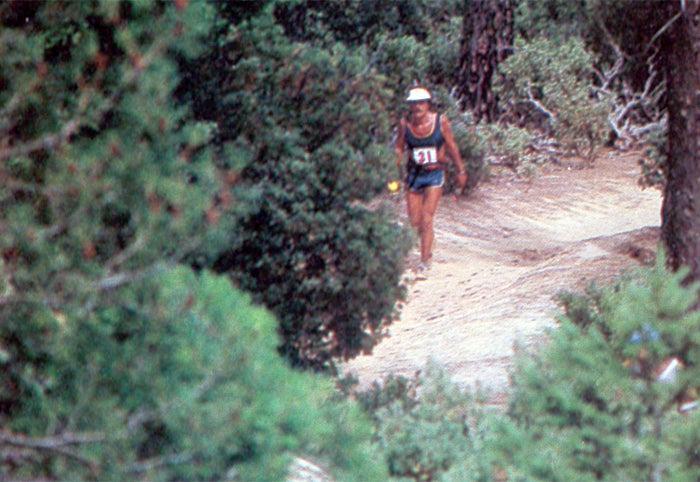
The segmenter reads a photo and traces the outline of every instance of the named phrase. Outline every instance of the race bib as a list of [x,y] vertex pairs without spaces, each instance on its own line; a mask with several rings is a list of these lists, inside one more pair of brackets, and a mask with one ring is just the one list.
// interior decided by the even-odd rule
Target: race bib
[[437,153],[437,149],[434,147],[417,147],[413,149],[413,159],[415,163],[419,165],[423,165],[434,164],[438,162]]

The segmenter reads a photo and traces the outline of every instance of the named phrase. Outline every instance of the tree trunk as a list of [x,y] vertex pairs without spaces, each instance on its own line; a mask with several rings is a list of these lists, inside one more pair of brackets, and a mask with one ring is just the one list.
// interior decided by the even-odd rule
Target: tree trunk
[[[679,18],[672,24],[662,43],[662,56],[667,84],[668,137],[667,144],[666,184],[662,209],[662,236],[667,252],[667,261],[670,268],[676,270],[686,265],[690,270],[687,281],[700,281],[700,160],[698,124],[698,95],[700,84],[700,68],[698,70],[700,30],[692,20],[699,12],[699,0],[687,0]],[[674,2],[676,10],[683,4]]]
[[483,119],[489,122],[495,118],[497,110],[497,99],[491,88],[493,75],[499,62],[503,61],[511,52],[513,41],[513,12],[516,0],[465,0],[464,14],[459,65],[456,80],[460,106],[463,110],[471,110],[477,122]]

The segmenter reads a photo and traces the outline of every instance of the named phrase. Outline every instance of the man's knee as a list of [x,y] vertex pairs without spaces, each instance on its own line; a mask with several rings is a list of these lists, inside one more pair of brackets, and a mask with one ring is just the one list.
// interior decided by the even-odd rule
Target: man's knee
[[425,230],[426,229],[432,229],[433,223],[433,215],[424,213],[420,221],[420,228]]

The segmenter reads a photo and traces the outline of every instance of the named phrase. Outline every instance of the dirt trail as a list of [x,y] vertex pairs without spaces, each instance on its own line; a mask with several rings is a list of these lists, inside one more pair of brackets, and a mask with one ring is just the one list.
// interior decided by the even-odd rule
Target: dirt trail
[[[435,222],[436,238],[433,263],[428,279],[409,284],[409,295],[400,320],[389,328],[390,336],[381,342],[372,355],[359,357],[342,367],[345,372],[354,372],[363,387],[390,374],[411,376],[431,358],[444,367],[455,382],[466,387],[477,383],[489,390],[496,404],[507,390],[515,343],[531,344],[541,337],[546,328],[555,326],[554,316],[560,311],[553,298],[561,289],[582,290],[589,281],[605,282],[632,265],[651,261],[659,238],[661,194],[653,189],[641,190],[637,183],[639,169],[634,155],[611,152],[600,157],[593,168],[575,169],[557,166],[540,173],[530,182],[514,180],[509,174],[496,175],[465,199],[442,198]],[[405,210],[402,200],[396,199],[398,216],[405,217]]]

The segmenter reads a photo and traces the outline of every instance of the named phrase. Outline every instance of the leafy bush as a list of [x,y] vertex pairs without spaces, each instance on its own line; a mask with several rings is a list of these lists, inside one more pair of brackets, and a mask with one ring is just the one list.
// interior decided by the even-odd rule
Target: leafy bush
[[[693,308],[697,302],[698,286],[683,286],[684,273],[668,273],[660,260],[656,266],[623,278],[617,285],[601,289],[590,287],[586,296],[566,295],[562,298],[566,311],[550,340],[537,355],[521,356],[514,374],[514,392],[509,411],[509,421],[501,428],[508,436],[498,437],[508,468],[509,476],[531,480],[693,480],[700,474],[696,435],[698,428],[697,412],[683,412],[682,404],[696,396],[699,376],[700,340],[697,335],[700,322],[700,314]],[[683,365],[676,376],[665,381],[659,380],[660,371],[673,356]]]
[[581,40],[573,38],[559,42],[540,37],[527,42],[517,38],[514,53],[498,66],[503,78],[494,88],[498,93],[506,112],[504,116],[510,123],[530,129],[538,129],[556,138],[566,149],[565,153],[579,155],[592,162],[595,148],[601,145],[606,134],[606,106],[591,95],[590,72],[592,61]]
[[341,44],[351,49],[365,50],[366,64],[391,79],[396,86],[393,110],[398,103],[403,101],[404,91],[415,81],[448,87],[452,81],[459,51],[461,31],[462,2],[455,0],[430,1],[426,0],[409,0],[398,2],[386,2],[379,0],[335,0],[323,2],[304,0],[277,2],[274,10],[276,22],[283,26],[285,35],[292,40],[331,50]]
[[415,82],[425,78],[429,67],[429,47],[410,36],[402,36],[395,38],[388,38],[382,45],[379,58],[379,68],[382,73],[396,82],[398,89],[396,102],[403,102],[405,98],[404,91]]
[[489,154],[491,164],[505,166],[512,170],[519,176],[530,177],[534,175],[537,166],[551,161],[551,157],[534,149],[536,138],[535,133],[513,125],[499,126],[492,124],[478,125],[478,132],[484,138],[483,142],[488,146],[486,150]]
[[[103,480],[145,477],[149,480],[220,480],[235,475],[243,480],[279,480],[285,475],[292,453],[311,455],[326,462],[335,472],[353,480],[383,480],[382,471],[371,454],[368,427],[357,408],[344,401],[331,403],[332,387],[328,380],[292,371],[277,354],[276,320],[265,310],[251,306],[248,296],[232,288],[228,280],[205,273],[196,276],[186,268],[178,268],[136,284],[124,293],[125,305],[99,308],[88,320],[64,314],[46,315],[41,326],[44,338],[40,362],[26,363],[27,355],[7,346],[4,381],[18,383],[25,393],[4,421],[6,444],[22,447],[23,455],[8,456],[14,467],[5,466],[5,474],[20,477],[43,475],[68,480],[96,477]],[[13,374],[24,356],[23,373]],[[2,327],[5,337],[11,326]]]
[[590,28],[591,19],[593,15],[590,11],[591,2],[572,2],[568,0],[525,0],[517,3],[517,11],[514,17],[518,34],[526,39],[542,36],[555,40],[562,40],[573,37],[580,37],[586,34]]
[[[239,227],[224,241],[228,248],[218,252],[203,246],[192,256],[194,265],[229,274],[236,283],[275,312],[280,320],[281,350],[295,365],[331,370],[335,359],[352,357],[370,350],[382,336],[384,327],[394,319],[394,302],[404,294],[399,282],[410,241],[409,234],[395,223],[393,213],[375,201],[395,174],[392,138],[405,88],[417,78],[426,79],[448,64],[427,53],[437,46],[447,56],[445,41],[455,42],[457,24],[450,19],[456,4],[417,1],[393,5],[378,2],[269,2],[249,15],[241,15],[223,3],[214,6],[234,23],[220,28],[209,53],[187,67],[187,84],[180,94],[197,99],[196,116],[217,124],[217,141],[235,145],[223,149],[218,162],[233,173],[232,200],[222,216]],[[461,126],[458,135],[473,185],[479,180],[483,157],[469,154],[471,137]]]
[[485,447],[485,442],[488,437],[488,417],[477,399],[469,393],[461,390],[449,379],[442,369],[432,362],[428,363],[414,378],[388,377],[381,383],[376,382],[369,390],[355,394],[360,404],[375,421],[375,435],[384,454],[390,473],[401,480],[406,478],[418,481],[441,480],[487,480],[492,468]]

